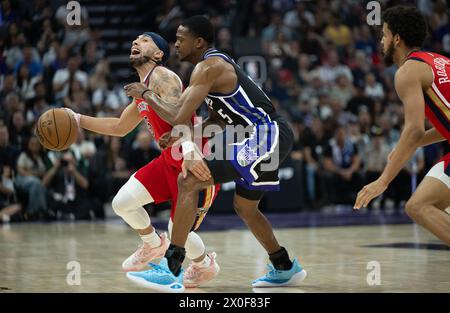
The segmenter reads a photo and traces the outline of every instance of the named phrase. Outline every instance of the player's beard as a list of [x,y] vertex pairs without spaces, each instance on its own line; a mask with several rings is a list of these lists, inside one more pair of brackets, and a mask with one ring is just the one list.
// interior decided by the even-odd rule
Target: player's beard
[[388,48],[386,53],[383,52],[383,61],[386,66],[392,66],[394,63],[394,56],[395,48],[393,43],[392,41]]
[[134,68],[141,66],[151,61],[151,58],[147,56],[142,56],[138,58],[130,58],[130,63],[133,67]]

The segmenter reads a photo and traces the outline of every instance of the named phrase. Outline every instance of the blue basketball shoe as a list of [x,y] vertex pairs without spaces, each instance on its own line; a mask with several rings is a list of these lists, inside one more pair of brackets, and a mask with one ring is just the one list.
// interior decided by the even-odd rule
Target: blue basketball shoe
[[292,268],[289,270],[278,270],[274,268],[272,264],[266,264],[269,271],[266,275],[255,280],[252,284],[253,287],[272,287],[293,286],[297,286],[306,278],[307,274],[298,261],[296,257],[293,262]]
[[162,258],[159,264],[149,263],[149,265],[153,267],[153,269],[139,272],[129,272],[126,274],[129,279],[141,285],[161,292],[165,292],[180,293],[185,291],[185,288],[183,284],[183,274],[184,270],[182,268],[177,278],[170,270],[166,258]]

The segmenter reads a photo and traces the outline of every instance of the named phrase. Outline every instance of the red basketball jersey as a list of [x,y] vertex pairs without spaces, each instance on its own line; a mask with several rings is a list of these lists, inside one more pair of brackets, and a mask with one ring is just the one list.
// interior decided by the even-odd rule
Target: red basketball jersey
[[[168,123],[160,117],[158,115],[154,110],[145,100],[141,99],[134,99],[137,106],[139,113],[143,118],[149,130],[157,142],[163,134],[172,130],[173,126]],[[162,156],[172,165],[181,168],[182,161],[182,157],[181,148],[172,149],[172,146],[162,151]],[[148,86],[154,69],[157,67],[155,66],[149,73],[143,83]],[[190,121],[194,124],[194,119],[196,115],[194,113]],[[183,91],[183,84],[180,78],[180,84]],[[203,140],[203,145],[205,144],[206,140]],[[173,152],[175,155],[171,156]]]
[[411,53],[407,58],[427,63],[433,71],[434,79],[431,87],[424,92],[425,104],[425,113],[427,117],[436,129],[450,142],[450,59],[446,57],[433,52],[428,52],[419,51]]

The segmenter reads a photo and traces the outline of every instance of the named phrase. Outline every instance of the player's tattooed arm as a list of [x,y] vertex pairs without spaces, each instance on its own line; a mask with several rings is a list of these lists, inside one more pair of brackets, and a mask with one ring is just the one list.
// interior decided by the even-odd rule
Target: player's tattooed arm
[[172,125],[188,124],[192,115],[200,105],[201,105],[208,94],[217,76],[216,69],[206,62],[201,62],[195,67],[190,79],[190,83],[186,90],[182,93],[177,106],[171,105],[167,105],[167,98],[162,101],[158,101],[157,96],[152,92],[145,92],[144,96],[150,100],[152,107],[158,115]]
[[179,100],[182,94],[182,83],[176,74],[161,67],[157,67],[154,71],[148,89],[152,92],[145,92],[143,96],[145,100],[151,103],[152,107],[161,118],[173,125],[174,118],[180,109],[181,104]]
[[126,94],[131,97],[138,99],[143,99],[150,104],[157,114],[164,120],[173,125],[173,121],[175,116],[180,109],[181,104],[179,100],[182,93],[182,83],[176,74],[162,67],[155,68],[151,78],[150,84],[148,87],[142,83],[132,83],[124,87]]
[[203,102],[215,81],[216,77],[220,74],[220,69],[207,61],[200,62],[195,68],[191,76],[190,84],[181,95],[178,102],[174,101],[179,94],[169,88],[176,88],[175,81],[178,80],[179,87],[181,90],[181,85],[176,74],[165,82],[163,78],[159,83],[157,78],[152,77],[152,81],[156,81],[155,84],[161,84],[157,90],[148,89],[143,83],[133,83],[124,87],[127,95],[136,98],[143,98],[149,103],[159,116],[172,125],[188,124],[192,115]]
[[183,93],[180,99],[181,107],[174,120],[174,125],[185,123],[204,101],[211,89],[216,79],[219,75],[220,68],[214,65],[210,60],[206,60],[197,64],[192,73],[189,86]]

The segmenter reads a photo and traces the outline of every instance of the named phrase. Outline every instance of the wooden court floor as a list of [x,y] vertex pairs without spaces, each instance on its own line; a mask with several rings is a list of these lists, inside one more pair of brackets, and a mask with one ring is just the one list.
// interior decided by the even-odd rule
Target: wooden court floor
[[[292,292],[296,293],[311,292],[450,292],[450,251],[433,236],[416,225],[334,227],[285,229],[275,230],[278,239],[290,252],[291,256],[297,256],[309,275],[300,288],[287,288],[252,289],[250,282],[265,272],[265,265],[268,261],[267,256],[249,231],[239,230],[212,232],[200,232],[210,251],[217,252],[221,272],[217,278],[201,288],[190,289],[186,292]],[[139,242],[137,236],[125,225],[118,221],[99,223],[13,224],[0,227],[0,292],[153,292],[129,281],[120,268],[122,261],[135,250]]]

